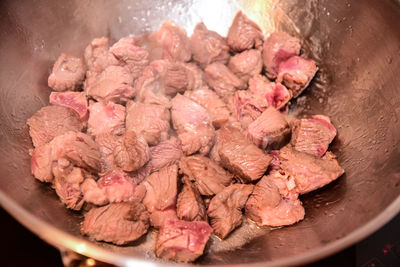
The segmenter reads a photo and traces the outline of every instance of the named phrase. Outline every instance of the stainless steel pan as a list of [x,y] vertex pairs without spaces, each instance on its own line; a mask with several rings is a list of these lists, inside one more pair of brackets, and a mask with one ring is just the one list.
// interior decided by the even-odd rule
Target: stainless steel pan
[[400,11],[399,2],[388,0],[345,0],[231,1],[148,1],[144,0],[132,1],[81,0],[69,1],[40,0],[36,1],[9,1],[0,2],[0,204],[23,224],[49,243],[61,248],[66,248],[113,264],[153,266],[157,263],[147,251],[152,251],[151,243],[143,239],[129,247],[117,247],[102,243],[93,243],[79,235],[79,224],[81,214],[66,210],[49,187],[35,180],[30,174],[28,149],[32,148],[25,120],[42,106],[48,104],[49,89],[46,84],[51,65],[62,51],[79,56],[92,38],[106,35],[115,40],[129,34],[138,34],[157,29],[163,20],[172,19],[186,28],[189,34],[197,22],[203,20],[208,27],[225,34],[236,11],[241,8],[267,32],[275,28],[285,30],[302,38],[304,52],[318,61],[321,70],[314,83],[293,106],[293,112],[301,114],[323,113],[330,116],[340,132],[332,147],[346,171],[345,175],[327,187],[302,197],[306,210],[306,219],[296,225],[278,230],[253,230],[237,236],[223,245],[214,239],[208,253],[199,260],[199,264],[224,264],[278,266],[307,263],[336,252],[371,234],[400,211]]

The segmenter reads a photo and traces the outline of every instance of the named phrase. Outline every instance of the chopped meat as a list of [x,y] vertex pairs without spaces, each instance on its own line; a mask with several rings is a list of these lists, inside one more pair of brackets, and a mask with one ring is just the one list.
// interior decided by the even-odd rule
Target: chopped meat
[[109,133],[120,134],[124,131],[125,113],[125,107],[121,105],[110,102],[106,103],[102,102],[92,102],[89,106],[88,133],[92,135],[98,135],[102,133]]
[[53,176],[51,166],[52,168],[51,146],[49,143],[36,147],[33,151],[31,157],[31,172],[34,176],[36,178],[42,182],[52,182],[53,180]]
[[219,153],[220,152],[218,152],[220,148],[219,143],[219,130],[217,130],[215,134],[215,138],[214,145],[210,151],[209,155],[210,159],[214,161],[215,163],[220,164],[221,158],[220,160]]
[[81,226],[81,233],[89,236],[98,241],[102,241],[111,242],[118,245],[122,245],[138,239],[148,231],[149,225],[149,215],[142,203],[136,202],[124,202],[122,203],[115,203],[105,206],[97,208],[92,208],[85,216],[85,218]]
[[252,193],[254,186],[250,184],[249,185],[241,184],[234,184],[227,187],[217,194],[212,198],[207,211],[207,214],[210,219],[210,223],[213,229],[215,234],[219,237],[223,239],[237,227],[241,225],[242,221],[242,211],[249,196]]
[[157,172],[153,173],[144,180],[143,184],[146,188],[147,192],[143,202],[147,209],[152,215],[151,218],[151,222],[153,226],[158,227],[162,224],[164,218],[171,216],[171,212],[164,213],[162,217],[158,212],[161,211],[172,211],[172,215],[176,214],[175,207],[176,203],[177,191],[177,184],[178,168],[176,165],[172,165],[164,168]]
[[83,128],[83,124],[80,120],[78,114],[71,109],[65,107],[59,106],[46,106],[37,111],[32,117],[27,120],[27,124],[29,125],[29,132],[35,147],[43,145],[51,141],[55,137],[59,135],[63,134],[68,131],[81,131]]
[[323,158],[319,158],[305,153],[299,152],[288,145],[280,150],[279,157],[281,168],[290,175],[294,177],[296,185],[300,194],[304,194],[324,186],[341,176],[344,172],[343,167],[342,169],[332,152],[327,152]]
[[103,169],[106,170],[113,169],[116,167],[128,172],[135,171],[144,166],[150,160],[150,150],[144,138],[132,131],[127,131],[122,135],[118,136],[111,133],[104,133],[97,136],[96,141],[99,146],[100,151],[103,161]]
[[147,176],[149,176],[152,171],[152,166],[150,161],[142,167],[136,171],[132,172],[129,173],[130,177],[134,180],[136,184],[140,184]]
[[271,171],[268,176],[269,179],[275,184],[278,189],[281,196],[286,199],[290,199],[294,200],[298,199],[299,195],[298,191],[294,177],[288,174],[284,171],[280,169],[274,169],[276,170],[271,170]]
[[66,205],[67,208],[75,210],[80,210],[84,202],[84,198],[80,188],[81,183],[85,180],[83,170],[80,168],[70,168],[67,174],[63,175],[57,175],[54,180],[54,184],[53,185],[57,194],[62,202]]
[[280,195],[280,191],[275,182],[271,177],[272,175],[264,176],[255,186],[253,192],[246,203],[245,210],[246,216],[257,223],[258,225],[262,226],[266,225],[275,227],[289,225],[296,223],[304,218],[305,212],[299,199],[297,198],[286,198]]
[[86,47],[84,55],[86,63],[90,72],[99,73],[106,69],[109,66],[118,65],[119,61],[115,57],[109,50],[109,40],[105,37],[93,39],[91,43]]
[[254,47],[259,48],[262,46],[263,39],[263,35],[258,25],[249,19],[248,19],[246,15],[239,11],[236,15],[228,32],[227,38],[227,42],[230,47],[233,51],[238,52],[248,49],[250,49]]
[[183,220],[190,221],[196,221],[207,220],[206,211],[203,201],[197,188],[191,182],[188,177],[182,177],[183,186],[182,190],[178,196],[177,201],[177,214],[178,218]]
[[214,131],[209,114],[203,107],[182,95],[178,94],[171,100],[172,106],[171,115],[174,129],[175,129],[182,144],[182,149],[185,155],[190,155],[197,152],[203,155],[208,154],[213,144],[215,131]]
[[292,131],[291,145],[297,150],[301,152],[305,152],[318,157],[322,157],[328,149],[329,145],[335,137],[337,132],[335,128],[331,123],[330,119],[326,116],[322,115],[317,115],[310,118],[300,119],[293,120],[291,123]]
[[249,91],[247,90],[240,90],[235,93],[233,100],[233,110],[235,117],[240,123],[242,128],[245,129],[256,119],[261,115],[264,110],[266,110],[269,105],[266,99],[262,97],[258,97]]
[[246,50],[232,57],[229,62],[229,69],[238,77],[247,83],[251,77],[261,73],[263,65],[261,53],[260,51],[255,49]]
[[273,107],[269,107],[254,121],[248,126],[247,132],[247,138],[259,147],[263,149],[278,149],[283,146],[289,141],[290,135],[290,129],[289,125],[286,120],[280,112]]
[[214,127],[218,128],[228,121],[230,117],[230,112],[226,105],[213,90],[211,90],[207,87],[201,87],[203,88],[193,91],[186,91],[184,95],[197,103],[205,108],[209,113]]
[[168,132],[170,129],[170,111],[166,107],[162,105],[142,103],[137,103],[130,100],[127,104],[126,127],[127,130],[136,132],[138,134],[143,136],[149,145],[157,145],[161,141],[166,140],[168,136]]
[[52,92],[50,95],[49,100],[50,104],[55,105],[66,107],[70,108],[76,112],[77,112],[81,120],[83,120],[87,118],[88,110],[88,105],[85,93],[83,92]]
[[282,109],[288,103],[292,96],[291,92],[284,86],[282,84],[278,83],[269,82],[265,77],[260,75],[256,75],[249,80],[249,90],[254,94],[256,98],[262,99],[266,99],[269,106],[273,106],[277,109]]
[[131,86],[133,86],[133,76],[128,70],[123,67],[119,66],[110,66],[100,73],[88,72],[84,87],[86,94],[91,97],[99,101],[104,100],[108,101],[109,100],[117,102],[124,102],[128,99],[132,98],[135,94],[135,89]]
[[275,79],[278,73],[279,64],[293,56],[296,56],[300,54],[301,45],[300,44],[300,40],[296,38],[291,36],[284,32],[274,32],[267,38],[263,45],[263,58],[266,74],[270,79]]
[[102,206],[103,205],[108,204],[108,200],[103,189],[99,188],[99,186],[95,180],[88,178],[90,179],[85,179],[81,185],[80,189],[84,197],[84,201],[95,204],[96,205]]
[[229,102],[236,90],[245,88],[246,84],[240,79],[226,66],[221,63],[216,62],[209,65],[205,68],[205,79],[207,83],[210,87],[214,89],[218,96],[220,96],[225,102]]
[[165,167],[176,164],[178,163],[183,154],[180,141],[174,137],[169,138],[171,139],[160,142],[157,146],[150,147],[151,158],[150,163],[152,167],[152,171],[158,171]]
[[162,25],[158,31],[154,33],[151,37],[156,42],[158,46],[162,48],[162,58],[171,60],[176,61],[181,61],[186,62],[191,60],[192,54],[191,50],[190,41],[186,34],[186,31],[178,26],[172,21],[165,21]]
[[199,191],[201,195],[210,196],[218,193],[223,190],[226,186],[230,185],[232,182],[233,175],[228,172],[221,167],[210,159],[206,157],[199,155],[192,156],[181,158],[180,165],[180,172],[184,174],[190,178],[194,183]]
[[212,228],[206,222],[198,221],[191,222],[178,220],[172,220],[166,222],[161,228],[156,240],[156,255],[161,258],[168,260],[172,260],[180,262],[191,262],[193,261],[203,254],[204,249],[209,239],[212,232]]
[[248,140],[246,138],[238,129],[229,125],[225,125],[220,129],[219,148],[219,155],[221,159],[221,165],[229,170],[243,182],[249,182],[254,181],[262,177],[272,159],[269,155],[265,154],[262,150]]
[[69,55],[62,53],[57,60],[54,65],[51,73],[48,79],[48,86],[57,91],[73,91],[78,90],[81,86],[83,82],[85,75],[86,68],[84,63],[82,59]]
[[219,62],[225,65],[228,61],[230,56],[229,53],[229,47],[227,44],[225,39],[217,33],[213,31],[208,30],[206,26],[205,26],[203,22],[197,24],[192,35],[190,39],[193,55],[193,59],[198,62],[201,67],[204,68],[209,64],[215,62]]
[[271,150],[273,151],[269,151],[269,154],[272,158],[272,160],[269,166],[270,169],[273,170],[279,170],[280,168],[280,162],[278,157],[279,155],[279,150]]
[[134,37],[126,37],[122,38],[110,48],[110,52],[119,60],[121,65],[127,68],[134,79],[138,78],[141,74],[143,70],[149,63],[149,53],[144,49],[140,47],[134,45]]
[[166,222],[171,220],[175,220],[179,219],[177,217],[176,207],[172,207],[164,210],[155,210],[151,213],[150,218],[151,225],[156,228],[161,228],[165,223]]
[[281,63],[280,62],[278,74],[276,82],[283,83],[286,87],[292,91],[293,97],[299,96],[309,84],[316,73],[318,69],[314,61],[310,59],[306,59],[298,56],[294,56]]

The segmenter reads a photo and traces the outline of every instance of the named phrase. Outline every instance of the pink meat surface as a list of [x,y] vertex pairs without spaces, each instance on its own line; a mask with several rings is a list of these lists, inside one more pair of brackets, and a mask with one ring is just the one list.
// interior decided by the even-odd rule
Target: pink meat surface
[[240,90],[235,93],[233,98],[232,107],[235,117],[240,123],[243,129],[247,129],[248,126],[256,119],[268,108],[269,104],[266,99],[262,97],[258,97],[254,94],[248,90]]
[[49,100],[50,104],[55,105],[67,107],[72,109],[78,113],[81,120],[83,120],[87,118],[88,110],[88,105],[85,93],[81,92],[52,92],[50,95]]
[[150,163],[152,167],[152,171],[158,171],[165,167],[178,163],[180,159],[183,155],[181,144],[178,138],[172,137],[170,139],[161,142],[155,146],[150,147],[151,158]]
[[98,135],[102,133],[110,133],[119,134],[123,132],[125,127],[125,107],[121,105],[110,102],[106,103],[102,102],[94,102],[89,105],[88,133],[92,135]]
[[247,83],[251,77],[261,73],[263,65],[262,60],[262,56],[260,51],[256,49],[249,49],[251,50],[246,50],[240,53],[235,55],[230,59],[228,67],[235,75]]

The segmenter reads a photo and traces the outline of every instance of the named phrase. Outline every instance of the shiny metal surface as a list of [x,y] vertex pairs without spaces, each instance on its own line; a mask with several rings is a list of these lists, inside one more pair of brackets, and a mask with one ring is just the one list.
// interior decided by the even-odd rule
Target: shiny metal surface
[[313,84],[292,107],[293,114],[325,114],[331,116],[339,134],[332,148],[347,173],[339,180],[322,189],[302,197],[306,211],[305,220],[293,226],[277,230],[243,228],[225,242],[213,240],[210,245],[209,253],[200,258],[199,264],[224,264],[282,266],[306,263],[331,254],[352,244],[372,233],[400,211],[400,10],[396,0],[349,0],[331,1],[327,0],[247,1],[194,1],[123,1],[89,0],[61,1],[42,0],[34,1],[10,1],[0,1],[0,203],[23,224],[49,243],[104,261],[120,265],[150,266],[165,264],[153,258],[151,241],[142,239],[136,242],[136,246],[118,247],[102,243],[93,243],[79,235],[79,225],[81,214],[66,210],[49,187],[35,180],[30,174],[28,149],[32,148],[25,120],[46,103],[50,91],[46,84],[52,64],[61,51],[82,56],[83,49],[93,37],[108,36],[113,40],[129,34],[138,34],[157,29],[161,22],[167,19],[173,19],[190,33],[197,22],[203,20],[209,28],[225,34],[236,11],[241,8],[267,32],[275,28],[285,30],[302,38],[305,53],[317,60],[321,70]]

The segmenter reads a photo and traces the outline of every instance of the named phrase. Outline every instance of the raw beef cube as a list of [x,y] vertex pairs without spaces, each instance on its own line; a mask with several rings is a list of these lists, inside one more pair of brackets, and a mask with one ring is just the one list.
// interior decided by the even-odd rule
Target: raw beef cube
[[214,231],[214,234],[223,239],[237,227],[241,225],[242,221],[242,211],[249,196],[252,193],[254,186],[250,184],[249,185],[241,184],[234,184],[227,187],[217,194],[212,198],[207,211],[207,214],[210,220],[210,223]]
[[77,112],[81,120],[85,120],[87,118],[88,110],[88,104],[85,93],[83,92],[52,92],[50,95],[49,100],[50,104],[55,105],[71,108],[73,110]]
[[57,60],[54,65],[51,73],[48,79],[48,86],[57,91],[74,91],[80,89],[81,86],[85,77],[86,68],[84,63],[82,59],[69,55],[62,53]]
[[182,181],[183,183],[183,187],[177,199],[177,215],[179,219],[189,221],[200,221],[202,220],[207,221],[206,209],[205,208],[204,203],[197,188],[191,182],[188,177],[183,177]]
[[125,107],[121,105],[110,102],[106,103],[102,102],[94,102],[89,105],[88,133],[92,135],[98,135],[102,133],[109,133],[120,134],[124,131],[125,125]]
[[106,69],[109,66],[114,66],[119,64],[119,61],[115,57],[109,50],[109,40],[105,37],[93,39],[91,43],[86,47],[84,55],[86,64],[90,72],[99,73]]
[[247,83],[251,77],[261,73],[263,65],[261,53],[260,51],[255,49],[247,50],[233,56],[230,60],[228,65],[230,70],[238,77]]
[[176,164],[178,163],[183,154],[180,141],[176,137],[172,137],[168,140],[162,141],[157,146],[150,147],[151,158],[150,163],[152,167],[152,171],[158,171],[165,167]]

